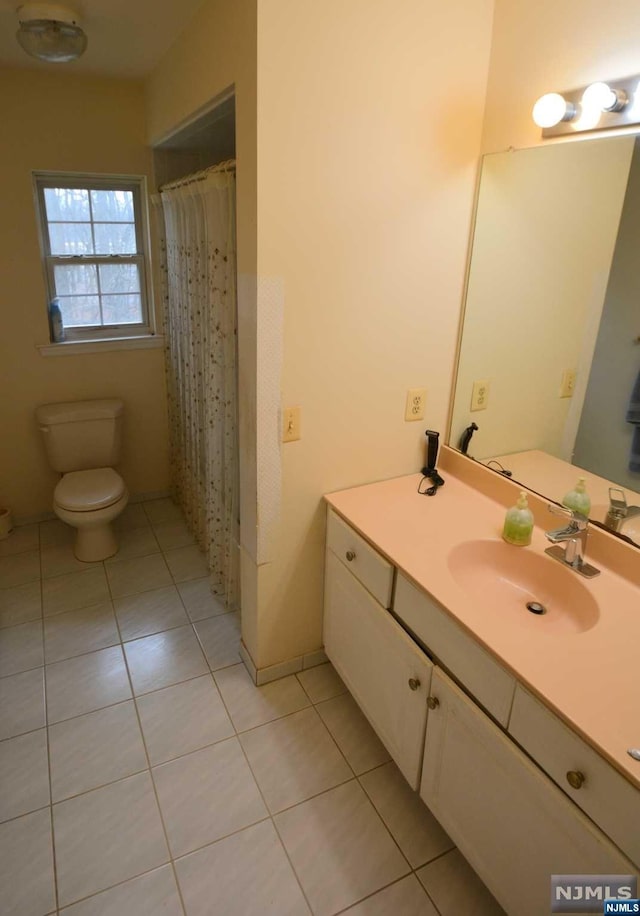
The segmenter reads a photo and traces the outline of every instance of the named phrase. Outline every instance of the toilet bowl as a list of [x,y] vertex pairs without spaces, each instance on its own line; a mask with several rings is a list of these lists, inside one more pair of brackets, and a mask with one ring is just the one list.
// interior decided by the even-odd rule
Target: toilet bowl
[[119,398],[45,405],[36,408],[36,417],[43,435],[50,466],[63,475],[54,490],[53,504],[54,514],[77,531],[74,552],[77,558],[86,562],[100,561],[116,554],[118,547],[111,523],[123,510],[127,504],[129,496],[125,482],[112,466],[118,462],[120,453],[123,403]]
[[77,530],[74,552],[78,559],[87,562],[102,560],[114,555],[119,548],[110,523],[121,513],[128,503],[129,494],[123,479],[113,468],[100,468],[96,469],[69,472],[63,476],[55,488],[53,507],[57,517]]

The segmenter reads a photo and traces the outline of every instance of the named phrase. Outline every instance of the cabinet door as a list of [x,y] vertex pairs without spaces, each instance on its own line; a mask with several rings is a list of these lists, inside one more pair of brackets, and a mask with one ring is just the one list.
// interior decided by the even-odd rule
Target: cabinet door
[[513,916],[537,916],[550,910],[550,875],[555,874],[633,874],[633,866],[595,826],[489,719],[441,670],[436,668],[432,677],[431,695],[439,700],[438,708],[429,712],[420,795],[506,911]]
[[324,638],[325,651],[357,702],[409,783],[416,791],[419,786],[427,707],[426,702],[430,684],[432,664],[393,618],[367,591],[335,556],[331,551],[327,551],[325,594]]

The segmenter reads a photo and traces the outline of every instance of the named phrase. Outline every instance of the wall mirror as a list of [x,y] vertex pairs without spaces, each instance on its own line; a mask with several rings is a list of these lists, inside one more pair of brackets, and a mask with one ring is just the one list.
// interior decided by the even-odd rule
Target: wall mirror
[[[468,455],[494,468],[511,470],[513,479],[558,503],[583,475],[591,501],[590,518],[603,524],[609,508],[611,486],[620,488],[629,507],[640,507],[640,453],[634,467],[633,452],[640,452],[640,413],[628,414],[640,369],[640,137],[628,136],[564,143],[484,156],[482,169],[448,444],[458,449],[464,430],[474,423],[478,426],[468,447]],[[630,510],[619,525],[619,533],[640,546],[640,512]]]

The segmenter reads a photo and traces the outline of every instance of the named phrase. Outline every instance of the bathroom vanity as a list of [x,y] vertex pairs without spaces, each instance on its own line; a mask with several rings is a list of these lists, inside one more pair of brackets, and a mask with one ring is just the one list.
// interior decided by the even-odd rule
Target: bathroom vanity
[[[530,548],[511,547],[499,539],[505,508],[518,488],[483,468],[472,468],[473,486],[464,479],[464,461],[450,453],[445,487],[432,499],[418,494],[419,474],[328,495],[324,637],[326,653],[411,786],[417,791],[505,910],[513,916],[536,916],[549,911],[551,874],[636,874],[640,863],[640,764],[626,750],[640,745],[640,686],[637,679],[637,649],[640,633],[640,589],[628,572],[638,555],[623,556],[619,568],[604,565],[630,546],[610,543],[604,531],[593,535],[589,560],[602,570],[597,579],[582,582],[573,570],[544,555],[544,502],[532,497],[537,524]],[[546,606],[546,615],[530,614],[525,605],[532,598]]]

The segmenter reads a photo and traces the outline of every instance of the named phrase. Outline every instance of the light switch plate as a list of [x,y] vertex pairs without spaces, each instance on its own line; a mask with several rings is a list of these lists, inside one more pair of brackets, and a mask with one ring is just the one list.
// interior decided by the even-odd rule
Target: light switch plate
[[301,406],[284,408],[282,414],[283,418],[282,435],[282,442],[289,442],[301,439]]
[[407,391],[405,411],[405,421],[411,421],[422,420],[425,414],[426,392],[426,388],[414,388]]
[[567,369],[563,371],[560,389],[560,398],[569,398],[573,396],[575,390],[576,376],[576,369]]

